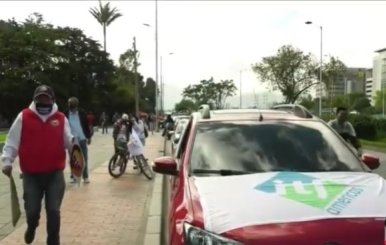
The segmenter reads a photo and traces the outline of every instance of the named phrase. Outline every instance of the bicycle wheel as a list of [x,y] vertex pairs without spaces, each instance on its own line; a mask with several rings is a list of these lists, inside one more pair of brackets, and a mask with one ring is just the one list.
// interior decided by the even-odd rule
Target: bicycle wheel
[[146,160],[143,155],[139,156],[136,156],[136,159],[139,167],[141,171],[147,179],[152,180],[154,176],[154,174],[151,168]]
[[121,155],[117,153],[115,153],[112,157],[109,162],[108,169],[109,173],[112,177],[117,178],[124,174],[125,173],[127,165],[127,160]]

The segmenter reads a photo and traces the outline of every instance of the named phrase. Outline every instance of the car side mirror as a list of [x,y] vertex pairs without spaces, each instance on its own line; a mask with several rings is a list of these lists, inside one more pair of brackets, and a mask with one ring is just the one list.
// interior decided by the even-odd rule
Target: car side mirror
[[163,156],[165,157],[160,157],[154,160],[154,164],[152,167],[154,172],[161,173],[159,174],[173,175],[177,175],[178,171],[177,168],[177,164],[174,158],[169,156]]
[[379,157],[373,156],[369,154],[363,154],[362,156],[362,160],[366,166],[367,166],[372,170],[373,170],[377,169],[380,165],[380,161]]

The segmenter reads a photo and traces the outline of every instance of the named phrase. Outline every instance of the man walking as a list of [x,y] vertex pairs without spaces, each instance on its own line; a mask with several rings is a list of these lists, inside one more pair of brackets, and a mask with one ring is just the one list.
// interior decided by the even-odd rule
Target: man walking
[[106,112],[103,112],[100,117],[100,122],[102,129],[102,134],[104,134],[105,130],[107,135],[108,133],[108,123],[107,119],[108,120]]
[[47,245],[60,245],[60,209],[65,189],[65,183],[63,171],[65,167],[66,154],[65,149],[71,150],[73,138],[71,134],[69,123],[64,114],[58,111],[53,90],[44,84],[36,88],[34,93],[33,100],[29,107],[21,111],[13,123],[8,134],[7,140],[3,149],[2,157],[3,165],[2,171],[6,176],[11,176],[12,170],[12,164],[17,155],[19,156],[19,163],[23,176],[23,186],[24,192],[23,196],[26,215],[27,227],[24,238],[26,244],[31,244],[35,237],[35,232],[39,223],[42,199],[45,198],[45,206],[47,218]]
[[[71,97],[68,101],[68,109],[65,113],[70,125],[71,132],[78,141],[85,160],[85,163],[82,175],[85,184],[90,183],[89,179],[88,166],[88,146],[91,142],[91,135],[90,128],[88,122],[86,113],[83,109],[79,108],[79,100],[75,97]],[[74,184],[75,180],[76,179],[71,176],[71,180]]]
[[348,120],[348,112],[347,108],[343,107],[338,107],[336,110],[336,119],[328,121],[328,125],[330,126],[338,133],[357,150],[359,156],[361,156],[363,151],[362,148],[361,144],[357,137],[355,130],[351,123]]

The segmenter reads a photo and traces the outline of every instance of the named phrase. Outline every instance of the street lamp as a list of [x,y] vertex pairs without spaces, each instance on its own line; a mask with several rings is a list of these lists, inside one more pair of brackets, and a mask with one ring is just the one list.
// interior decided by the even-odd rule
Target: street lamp
[[[133,37],[133,42],[134,60],[133,67],[135,83],[135,113],[138,117],[139,115],[139,93],[138,82],[137,67],[138,65],[137,58],[136,39],[137,38]],[[130,59],[128,58],[124,61],[124,65],[127,70],[130,71],[131,65]]]
[[[159,124],[158,119],[159,115],[158,104],[158,0],[155,0],[155,96],[155,108],[156,120],[156,132],[159,132]],[[146,23],[143,23],[144,26],[151,27],[151,25]]]
[[[319,77],[320,75],[319,82],[319,88],[320,92],[319,101],[319,117],[321,117],[322,113],[322,89],[323,91],[322,84],[322,75],[323,57],[323,28],[324,27],[317,25],[320,29],[320,72]],[[305,24],[310,25],[314,23],[311,21],[306,21]]]

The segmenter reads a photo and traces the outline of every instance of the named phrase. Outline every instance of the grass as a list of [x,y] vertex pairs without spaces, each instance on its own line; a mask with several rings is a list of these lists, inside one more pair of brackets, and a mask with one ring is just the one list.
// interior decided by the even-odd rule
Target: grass
[[5,132],[0,132],[0,143],[4,143],[6,138],[7,133]]
[[381,138],[379,139],[374,141],[366,140],[360,139],[362,140],[360,140],[363,146],[365,147],[376,148],[384,150],[386,150],[386,138]]

